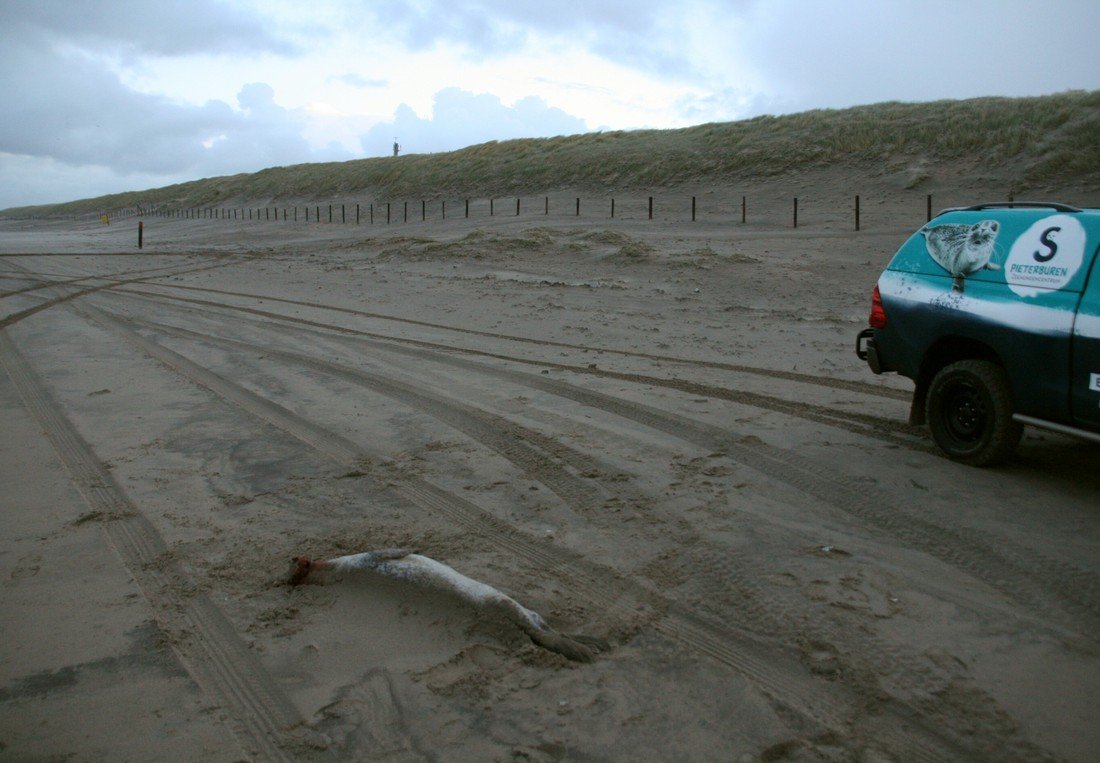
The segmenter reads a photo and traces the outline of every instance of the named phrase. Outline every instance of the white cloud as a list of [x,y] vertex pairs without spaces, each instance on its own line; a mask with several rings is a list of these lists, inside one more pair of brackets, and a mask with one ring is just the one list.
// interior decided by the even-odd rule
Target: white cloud
[[329,82],[341,83],[356,88],[379,88],[387,86],[389,84],[388,80],[382,79],[372,79],[354,72],[349,72],[341,75],[331,75],[325,79]]
[[94,0],[5,0],[0,3],[0,97],[6,108],[0,127],[1,206],[23,203],[41,183],[28,168],[41,160],[42,176],[55,180],[58,199],[88,185],[124,191],[145,180],[163,183],[291,163],[390,154],[394,135],[411,151],[439,151],[492,140],[599,129],[660,128],[886,100],[926,100],[984,95],[1030,95],[1100,87],[1100,58],[1095,55],[1094,29],[1100,28],[1100,4],[1094,0],[1052,0],[1040,7],[1027,0],[702,0],[673,3],[655,0],[503,0],[368,2],[353,0]]
[[756,3],[745,24],[752,31],[743,38],[748,56],[762,76],[760,85],[785,112],[821,107],[841,107],[891,100],[919,101],[992,95],[1024,96],[1100,87],[1100,58],[1095,51],[1096,30],[1100,28],[1100,4],[1092,0],[1055,0],[1039,6],[1029,0],[1004,0],[962,3],[951,0],[849,0],[843,4],[811,0],[770,0]]
[[48,158],[0,153],[0,209],[18,206],[55,203],[100,196],[112,193],[158,187],[185,179],[181,177],[166,180],[165,176],[143,173],[133,173],[121,176],[115,171],[103,166],[88,165],[76,166]]
[[[426,153],[453,150],[492,139],[497,140],[525,137],[546,137],[584,132],[587,128],[583,120],[551,107],[538,97],[526,97],[510,107],[504,105],[495,95],[468,93],[456,88],[447,88],[436,94],[431,117],[421,118],[407,104],[399,106],[390,122],[377,123],[361,139],[365,151],[372,156],[390,153],[395,137],[405,153]],[[492,125],[490,132],[486,130],[486,125]]]

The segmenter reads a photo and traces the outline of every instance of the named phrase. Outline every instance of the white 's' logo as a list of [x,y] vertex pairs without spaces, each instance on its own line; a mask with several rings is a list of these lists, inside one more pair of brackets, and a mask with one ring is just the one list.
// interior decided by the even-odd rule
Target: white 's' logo
[[1004,264],[1006,282],[1014,292],[1023,297],[1033,297],[1047,290],[1064,288],[1079,270],[1083,261],[1086,235],[1083,227],[1075,217],[1067,214],[1058,214],[1038,220],[1016,239]]

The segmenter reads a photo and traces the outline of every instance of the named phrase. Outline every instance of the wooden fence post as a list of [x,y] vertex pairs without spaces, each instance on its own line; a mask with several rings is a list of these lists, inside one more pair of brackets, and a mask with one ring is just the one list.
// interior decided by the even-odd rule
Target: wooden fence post
[[793,210],[793,227],[796,228],[798,227],[798,201],[797,197],[794,197]]
[[426,200],[422,200],[422,221],[426,221]]
[[465,199],[465,218],[469,219],[469,199]]
[[580,210],[580,197],[576,198],[576,216],[578,216],[579,218]]
[[545,197],[544,198],[544,215],[548,217],[548,196],[547,196]]
[[614,219],[615,215],[615,201],[613,197],[611,200],[611,218]]
[[653,220],[653,198],[651,195],[648,199],[648,219]]
[[696,222],[696,197],[692,195],[691,214],[691,218],[692,222]]
[[407,223],[408,219],[408,203],[406,200],[403,205],[403,211],[404,209],[403,218],[403,222]]
[[345,204],[341,204],[341,212],[342,224],[346,224],[346,206]]
[[360,205],[358,202],[356,205],[356,223],[357,227],[360,223]]
[[927,203],[927,221],[931,221],[932,217],[932,195],[927,193],[926,205]]
[[741,209],[741,220],[742,224],[746,223],[747,198],[744,194],[742,198]]
[[490,200],[490,217],[494,216],[494,201],[491,197]]
[[855,230],[858,232],[860,229],[860,196],[856,194],[855,199]]
[[521,202],[520,198],[516,198],[516,211],[515,216],[519,216],[520,214],[520,202]]

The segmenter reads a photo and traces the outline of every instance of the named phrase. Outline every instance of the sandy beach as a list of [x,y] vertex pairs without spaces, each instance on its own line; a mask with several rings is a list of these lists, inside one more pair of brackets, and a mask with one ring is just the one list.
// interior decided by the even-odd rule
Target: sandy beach
[[[476,205],[470,218],[433,214],[387,225],[144,218],[144,248],[136,249],[137,220],[0,222],[0,474],[5,531],[0,536],[0,607],[6,615],[0,657],[0,759],[23,760],[1093,760],[1100,745],[1100,447],[1029,428],[1016,456],[1001,469],[968,469],[935,454],[925,431],[908,426],[909,380],[872,374],[853,354],[876,278],[902,241],[924,222],[923,193],[904,194],[901,174],[864,191],[861,231],[851,225],[851,193],[828,177],[781,178],[755,189],[747,223],[740,224],[738,190],[667,191],[648,220],[645,193],[616,199],[616,218],[604,214],[610,194],[571,215],[572,192],[536,199]],[[291,556],[323,558],[384,547],[414,548],[540,612],[555,629],[605,639],[611,648],[586,665],[541,648],[510,623],[449,596],[366,574],[291,588],[285,582]],[[937,207],[1002,196],[978,184],[937,192]],[[788,220],[793,195],[803,196],[798,229]],[[698,195],[699,220],[688,218],[690,196]]]

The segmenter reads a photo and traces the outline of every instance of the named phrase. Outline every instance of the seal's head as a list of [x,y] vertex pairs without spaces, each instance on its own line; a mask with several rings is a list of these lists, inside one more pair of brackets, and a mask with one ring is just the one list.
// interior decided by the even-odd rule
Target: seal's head
[[997,235],[999,228],[998,222],[993,220],[986,220],[973,225],[968,235],[967,240],[968,245],[973,248],[977,248],[991,246],[993,241]]
[[291,563],[291,571],[288,583],[293,586],[301,584],[313,569],[315,565],[309,558],[302,556],[292,558]]

